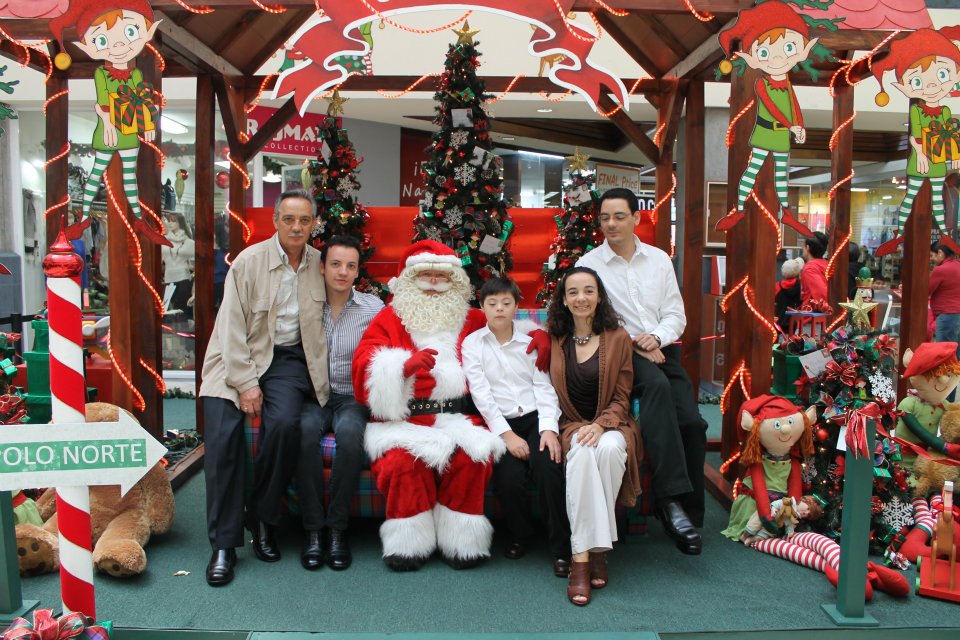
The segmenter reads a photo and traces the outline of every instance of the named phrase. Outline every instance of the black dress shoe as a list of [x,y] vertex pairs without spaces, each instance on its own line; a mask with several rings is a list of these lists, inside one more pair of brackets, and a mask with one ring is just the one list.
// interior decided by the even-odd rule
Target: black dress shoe
[[526,545],[520,542],[511,542],[506,548],[504,552],[504,556],[509,559],[516,560],[521,558],[526,555],[528,549]]
[[656,515],[662,522],[666,532],[675,542],[681,552],[691,555],[700,555],[702,548],[702,543],[700,535],[679,503],[672,500],[661,504],[657,510]]
[[253,549],[258,559],[265,562],[275,562],[281,560],[281,555],[274,534],[273,527],[262,522],[258,522],[255,528],[252,543]]
[[388,568],[396,572],[409,572],[419,570],[425,562],[426,558],[400,556],[401,555],[388,555],[383,557],[384,562]]
[[236,553],[234,548],[227,549],[214,549],[210,560],[206,569],[206,577],[207,583],[211,586],[222,586],[231,582],[234,576],[234,566],[236,562]]
[[553,568],[554,576],[562,578],[568,578],[571,570],[570,557],[558,557],[554,559]]
[[312,530],[305,532],[304,542],[301,554],[301,563],[304,568],[308,570],[315,570],[322,567],[324,559],[321,532]]
[[339,571],[349,568],[352,562],[352,555],[345,530],[330,529],[328,538],[327,559],[327,564],[331,569]]

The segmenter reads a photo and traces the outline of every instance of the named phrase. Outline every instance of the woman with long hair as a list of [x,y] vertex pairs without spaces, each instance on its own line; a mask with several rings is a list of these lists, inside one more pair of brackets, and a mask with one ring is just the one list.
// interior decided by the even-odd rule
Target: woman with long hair
[[591,590],[605,587],[608,579],[606,553],[617,538],[615,508],[617,502],[632,507],[640,493],[640,462],[642,458],[642,443],[638,426],[630,415],[630,397],[632,385],[632,342],[608,299],[602,283],[595,270],[577,266],[567,272],[560,281],[548,310],[547,326],[551,337],[551,378],[559,399],[561,410],[560,429],[566,466],[567,510],[571,528],[572,561],[567,596],[574,605],[583,606],[590,602]]

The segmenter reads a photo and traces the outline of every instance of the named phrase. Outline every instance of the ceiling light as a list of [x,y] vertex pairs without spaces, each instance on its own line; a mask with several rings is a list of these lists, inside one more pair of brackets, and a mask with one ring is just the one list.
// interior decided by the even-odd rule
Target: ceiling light
[[217,166],[229,169],[231,165],[228,161],[224,160],[214,162],[215,166]]
[[536,110],[539,113],[552,113],[554,109],[548,108],[540,108]]
[[515,137],[509,136],[504,136],[502,139],[502,140],[507,141],[514,141],[515,139]]
[[161,115],[161,128],[164,133],[174,134],[175,135],[187,133],[188,130],[186,126],[177,121],[170,118],[166,115]]
[[267,174],[263,177],[263,182],[272,183],[277,183],[281,182],[282,178],[279,174],[271,172]]
[[42,160],[38,159],[33,159],[30,164],[34,167],[40,169],[44,167],[44,163]]
[[852,192],[867,192],[871,190],[869,188],[857,187],[851,187],[850,190]]
[[883,195],[881,199],[883,200],[892,199],[893,196],[891,195]]

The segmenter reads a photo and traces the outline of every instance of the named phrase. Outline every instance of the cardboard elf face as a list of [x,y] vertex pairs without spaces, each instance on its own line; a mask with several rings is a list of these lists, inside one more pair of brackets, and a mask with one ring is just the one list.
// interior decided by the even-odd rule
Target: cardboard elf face
[[159,22],[154,22],[148,26],[146,17],[135,11],[124,9],[121,17],[108,27],[107,21],[96,22],[84,31],[82,39],[75,44],[93,60],[103,60],[121,68],[138,56],[152,38]]

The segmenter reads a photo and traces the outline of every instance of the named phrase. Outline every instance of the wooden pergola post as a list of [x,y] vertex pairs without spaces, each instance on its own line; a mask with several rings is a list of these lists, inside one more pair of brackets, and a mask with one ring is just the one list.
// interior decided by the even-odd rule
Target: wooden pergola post
[[[195,293],[194,315],[195,323],[195,384],[198,395],[202,380],[202,366],[215,319],[214,304],[214,222],[216,214],[213,204],[215,128],[215,105],[213,83],[211,75],[200,75],[197,81],[194,176],[195,190],[195,234],[196,268],[194,273]],[[202,402],[196,402],[196,415],[198,432],[203,432],[203,419]]]
[[[853,128],[851,123],[839,128],[854,115],[854,86],[842,85],[836,88],[833,106],[833,129],[836,133],[835,146],[831,156],[831,183],[836,184],[850,174],[853,168],[852,160],[853,152]],[[831,206],[831,229],[830,246],[835,252],[851,231],[851,194],[850,189],[852,181],[848,180],[835,191]],[[837,314],[842,311],[838,303],[846,300],[848,295],[848,281],[849,249],[843,248],[833,259],[833,271],[828,283],[828,301]]]
[[[660,149],[655,162],[656,196],[658,202],[667,197],[673,187],[674,173],[673,160],[675,143],[687,87],[687,81],[664,80],[658,107],[658,125],[659,139],[654,140]],[[669,197],[658,210],[655,231],[655,243],[661,249],[672,255],[671,220],[671,201]]]
[[[108,278],[111,321],[110,334],[110,343],[115,363],[112,373],[112,396],[114,404],[130,412],[134,412],[133,392],[124,376],[132,383],[134,367],[140,367],[134,356],[134,345],[139,345],[139,334],[140,310],[133,298],[139,287],[134,275],[135,267],[128,229],[122,220],[129,218],[128,207],[123,190],[123,175],[119,156],[115,154],[103,176],[109,183],[114,198],[107,197],[108,254],[109,258]],[[126,373],[121,375],[118,366]],[[153,313],[154,309],[150,308],[148,312]]]
[[683,214],[684,218],[682,292],[687,322],[682,338],[682,363],[693,385],[695,393],[699,392],[701,347],[702,277],[705,237],[703,221],[705,217],[704,197],[705,183],[704,159],[705,123],[704,82],[699,80],[690,82],[686,98],[685,141],[685,172],[683,182],[685,210]]
[[[65,94],[48,104],[45,119],[46,156],[48,160],[58,155],[68,139],[69,94]],[[45,174],[46,206],[51,207],[61,203],[68,195],[67,185],[68,167],[67,158],[48,164]],[[70,208],[69,204],[65,207],[58,208],[46,221],[45,245],[43,249],[44,256],[55,240],[63,217]],[[65,73],[55,70],[46,84],[46,97],[49,99],[68,88],[68,77]]]
[[[902,362],[902,356],[907,348],[915,350],[922,343],[927,341],[927,310],[929,291],[929,253],[932,219],[932,191],[930,181],[925,179],[922,186],[914,201],[912,211],[905,226],[904,252],[901,275],[902,291],[903,291],[900,323],[900,357],[898,364]],[[898,397],[905,397],[909,382],[901,376],[898,387]]]

